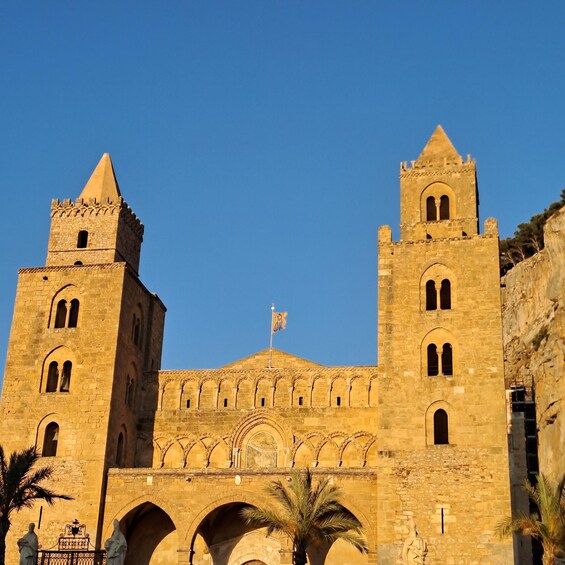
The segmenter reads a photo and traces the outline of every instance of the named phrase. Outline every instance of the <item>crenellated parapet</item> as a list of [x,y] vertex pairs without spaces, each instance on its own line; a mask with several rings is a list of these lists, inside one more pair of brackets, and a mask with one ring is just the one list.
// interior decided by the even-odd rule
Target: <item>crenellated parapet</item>
[[414,177],[437,176],[439,168],[444,169],[446,174],[467,174],[476,172],[476,164],[475,159],[472,159],[470,155],[467,155],[467,160],[464,162],[461,160],[450,161],[446,159],[434,162],[419,162],[414,160],[409,162],[404,161],[400,163],[400,178]]
[[57,199],[53,199],[51,205],[51,218],[63,218],[80,217],[84,218],[97,216],[114,215],[119,216],[122,221],[133,231],[136,236],[142,239],[144,232],[144,226],[123,198],[120,196],[115,199],[108,198],[103,201],[99,201],[94,198],[87,199],[79,198],[74,202],[70,199],[65,199],[61,201]]

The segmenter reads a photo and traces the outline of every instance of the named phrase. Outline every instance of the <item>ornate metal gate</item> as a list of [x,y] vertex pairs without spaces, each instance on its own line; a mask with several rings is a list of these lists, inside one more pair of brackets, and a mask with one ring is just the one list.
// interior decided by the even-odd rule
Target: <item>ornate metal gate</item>
[[91,549],[90,538],[86,531],[86,525],[80,524],[76,518],[72,524],[66,524],[64,532],[59,537],[57,549],[49,550],[39,550],[37,558],[37,565],[106,565],[106,551]]

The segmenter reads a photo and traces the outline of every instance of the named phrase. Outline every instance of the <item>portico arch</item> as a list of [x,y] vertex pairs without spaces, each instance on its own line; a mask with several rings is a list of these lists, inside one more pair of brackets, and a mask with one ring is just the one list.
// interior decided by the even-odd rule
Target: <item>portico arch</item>
[[120,520],[120,528],[127,540],[128,548],[124,565],[153,565],[164,562],[174,564],[178,559],[177,551],[179,547],[176,527],[171,518],[161,507],[149,501],[145,501],[130,509]]
[[190,546],[191,564],[200,563],[208,553],[213,565],[242,565],[250,563],[264,565],[280,565],[280,550],[282,545],[280,537],[273,535],[267,537],[265,528],[258,528],[247,524],[241,516],[241,510],[253,505],[246,502],[234,501],[217,506],[208,512],[200,521],[194,532]]

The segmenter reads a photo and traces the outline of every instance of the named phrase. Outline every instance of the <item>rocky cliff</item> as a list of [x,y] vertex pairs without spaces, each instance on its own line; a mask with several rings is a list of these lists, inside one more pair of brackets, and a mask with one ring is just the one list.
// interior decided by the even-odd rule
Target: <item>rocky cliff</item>
[[540,470],[554,479],[560,478],[565,471],[565,405],[563,399],[565,391],[565,207],[546,223],[544,231],[545,247],[542,251],[517,265],[502,278],[503,324],[506,386],[525,385],[535,398],[537,415]]

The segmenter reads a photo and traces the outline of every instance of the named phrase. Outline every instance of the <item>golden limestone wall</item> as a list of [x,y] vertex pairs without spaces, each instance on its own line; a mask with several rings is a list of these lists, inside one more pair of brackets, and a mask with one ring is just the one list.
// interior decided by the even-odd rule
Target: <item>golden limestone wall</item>
[[[274,350],[272,370],[267,368],[268,351],[216,370],[190,371],[164,371],[147,375],[141,394],[143,398],[137,453],[136,469],[110,471],[104,527],[109,530],[114,516],[126,523],[142,508],[147,518],[139,528],[150,532],[163,523],[171,524],[156,547],[147,549],[156,556],[150,563],[186,563],[193,550],[193,565],[209,563],[242,563],[241,559],[261,559],[274,565],[290,563],[290,551],[285,540],[266,540],[260,532],[246,531],[237,513],[237,504],[265,505],[268,501],[264,489],[269,480],[285,480],[292,468],[312,467],[317,479],[329,476],[344,492],[343,503],[362,520],[371,550],[370,556],[362,556],[341,542],[310,556],[312,564],[374,563],[376,542],[376,415],[376,367],[326,367]],[[214,521],[213,533],[209,533],[205,525],[207,518],[221,507],[226,525]],[[137,551],[134,559],[141,560],[145,557]]]
[[[413,515],[421,534],[430,544],[430,559],[443,563],[511,563],[510,542],[500,542],[494,532],[496,523],[510,512],[505,406],[502,357],[499,344],[501,332],[500,318],[493,314],[500,305],[498,287],[497,240],[495,235],[457,240],[389,243],[381,240],[379,252],[379,321],[379,352],[386,360],[379,383],[379,402],[378,451],[384,456],[379,459],[379,501],[384,519],[379,520],[379,559],[390,564],[405,533],[403,529],[407,515]],[[452,280],[452,310],[422,310],[421,289],[427,278],[425,274],[441,261],[442,272]],[[427,376],[426,346],[434,341],[451,343],[453,350],[453,376]],[[434,445],[434,414],[439,408],[446,411],[449,424],[449,444]],[[399,293],[403,301],[393,299]]]
[[[160,364],[164,310],[129,271],[124,262],[104,265],[47,267],[21,270],[18,285],[3,388],[0,423],[0,435],[5,452],[34,445],[45,453],[45,439],[50,423],[58,426],[56,457],[43,456],[41,463],[52,465],[55,471],[51,485],[57,490],[74,497],[75,501],[58,503],[54,508],[44,507],[40,534],[44,547],[55,544],[65,522],[79,516],[95,542],[98,530],[105,469],[117,464],[117,443],[120,432],[125,437],[122,464],[134,465],[136,438],[136,404],[140,389],[142,372],[151,362]],[[15,518],[8,542],[9,556],[15,552],[15,541],[30,520],[38,521],[38,506],[30,512],[21,512]],[[149,346],[134,345],[132,338],[132,312],[145,313],[144,337]],[[57,306],[64,299],[68,305],[66,316],[57,321]],[[78,300],[78,317],[71,323],[70,303]],[[128,378],[135,383],[130,386],[131,403],[124,403]],[[64,383],[63,366],[70,361],[70,381]],[[50,377],[50,366],[57,362],[57,372]]]
[[[291,565],[291,550],[285,537],[268,537],[244,524],[239,513],[245,505],[266,505],[265,486],[272,480],[286,481],[292,468],[313,468],[316,480],[327,477],[343,490],[343,504],[361,520],[370,551],[364,557],[342,543],[310,549],[310,565],[402,564],[402,551],[412,517],[429,549],[426,563],[452,565],[506,565],[513,562],[511,540],[500,541],[494,533],[496,523],[510,512],[509,470],[496,221],[487,219],[483,235],[478,234],[475,162],[463,161],[439,126],[415,163],[401,167],[401,240],[393,243],[390,227],[379,229],[379,367],[327,367],[275,350],[270,364],[268,350],[215,370],[160,371],[165,308],[157,296],[149,293],[136,277],[143,227],[122,200],[108,154],[103,157],[77,203],[54,201],[47,267],[21,270],[8,355],[0,416],[0,434],[6,451],[35,444],[48,456],[54,444],[46,440],[51,422],[59,425],[56,456],[43,458],[56,469],[51,486],[76,498],[45,511],[39,538],[45,548],[54,545],[65,523],[79,517],[98,546],[110,535],[116,517],[130,544],[125,565],[239,565],[256,559],[268,565]],[[37,521],[37,507],[18,515],[8,541],[9,559],[15,560],[15,542],[31,519]],[[61,385],[66,361],[72,364],[70,384]],[[88,231],[88,246],[79,246],[78,232]],[[79,300],[79,316],[71,315],[73,300]],[[58,312],[63,299],[69,311]],[[54,362],[61,373],[49,373]]]
[[[125,261],[137,272],[139,268],[140,253],[143,234],[143,226],[122,198],[118,198],[113,202],[108,201],[102,205],[93,200],[88,202],[81,200],[74,202],[67,200],[61,201],[53,200],[51,208],[51,225],[46,265],[73,265],[78,261],[83,264],[95,264]],[[79,247],[78,236],[81,231],[88,232],[86,247]]]
[[[41,538],[52,546],[61,532],[59,516],[64,515],[67,520],[79,514],[91,533],[96,531],[104,469],[108,416],[116,351],[115,341],[120,312],[116,305],[120,303],[125,268],[123,264],[85,267],[51,267],[20,270],[2,397],[1,433],[3,448],[8,451],[35,445],[42,451],[47,424],[55,422],[59,427],[56,457],[46,457],[40,462],[52,465],[55,470],[53,486],[74,497],[75,501],[58,503],[55,508],[44,508]],[[80,303],[77,327],[55,328],[56,306],[63,294],[67,299],[78,299]],[[53,392],[46,392],[49,366],[54,360],[61,370],[63,363],[71,360],[72,368],[68,392],[60,392],[60,381]],[[7,548],[14,550],[15,542],[31,518],[37,522],[38,507],[29,514],[25,512],[18,514],[11,530]]]
[[[191,469],[112,469],[109,474],[104,537],[111,533],[111,520],[117,516],[126,527],[141,507],[148,519],[138,519],[138,528],[152,538],[154,529],[162,528],[158,545],[151,563],[172,563],[202,565],[213,563],[233,563],[240,565],[248,560],[259,559],[270,565],[291,565],[290,548],[286,540],[277,536],[265,539],[261,532],[241,529],[241,520],[238,515],[239,509],[246,504],[265,507],[270,502],[263,489],[268,481],[279,480],[285,483],[290,469],[210,469],[198,472]],[[372,550],[367,557],[340,543],[330,548],[319,548],[317,552],[310,552],[310,565],[335,565],[375,563],[376,477],[374,471],[333,469],[314,470],[316,480],[330,476],[334,484],[341,488],[345,504],[365,524],[365,533]],[[137,549],[138,562],[143,562],[144,555]],[[148,506],[147,501],[157,506],[160,511]],[[188,560],[192,551],[192,563]]]
[[[494,220],[486,220],[484,235],[477,235],[475,164],[453,156],[436,160],[429,144],[441,144],[448,154],[453,148],[443,132],[436,131],[417,162],[401,169],[401,241],[392,243],[391,230],[386,226],[379,230],[379,335],[378,430],[378,563],[395,563],[407,531],[407,517],[412,517],[429,547],[428,560],[433,563],[500,564],[513,563],[511,540],[500,541],[494,531],[499,520],[510,513],[507,431],[501,329],[497,226]],[[445,219],[438,218],[440,203],[445,196]],[[428,197],[437,209],[427,210]]]
[[[377,405],[375,385],[376,368],[356,367],[331,368],[321,367],[306,369],[223,369],[204,371],[162,371],[143,392],[145,406],[156,405],[156,411],[145,417],[137,452],[139,466],[185,468],[267,467],[272,466],[350,467],[359,468],[376,465],[375,439],[376,413],[371,407]],[[255,437],[253,449],[247,445],[258,432],[265,433]]]

